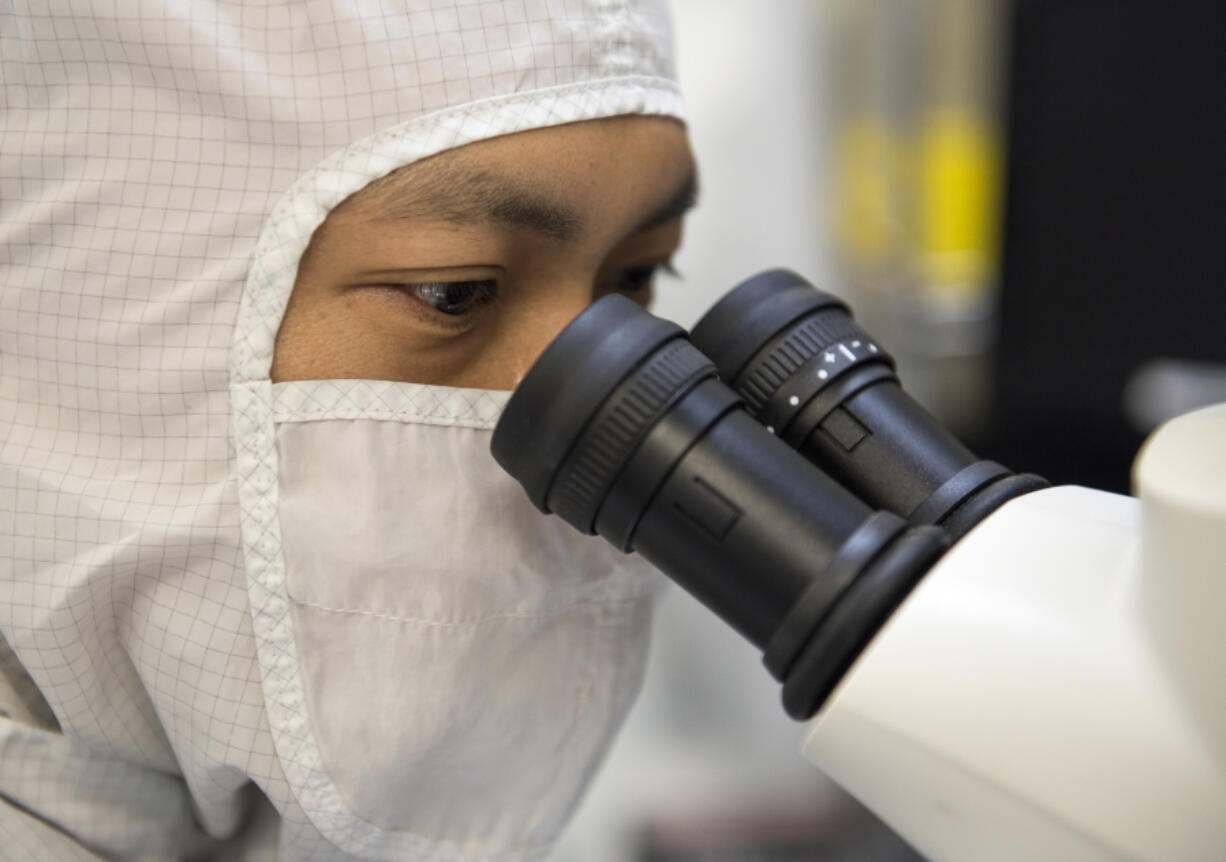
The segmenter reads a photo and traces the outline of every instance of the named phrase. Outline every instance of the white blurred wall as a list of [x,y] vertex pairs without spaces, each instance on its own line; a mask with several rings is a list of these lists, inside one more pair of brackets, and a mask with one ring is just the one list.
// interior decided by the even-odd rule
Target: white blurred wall
[[[769,267],[787,266],[836,291],[828,252],[821,245],[819,202],[827,200],[819,150],[824,109],[819,74],[822,56],[822,6],[812,0],[673,0],[680,80],[688,102],[691,136],[701,174],[701,203],[687,221],[684,247],[675,262],[683,280],[661,282],[654,311],[688,327],[727,290],[747,276]],[[802,729],[783,714],[778,687],[761,665],[760,654],[690,597],[673,587],[659,607],[652,658],[644,691],[600,776],[590,791],[555,858],[560,862],[623,862],[631,858],[633,833],[645,817],[667,813],[781,804],[835,795],[828,782],[797,755]]]
[[744,278],[768,267],[790,266],[831,290],[829,254],[821,246],[818,203],[828,199],[819,150],[825,110],[821,80],[824,5],[816,0],[673,0],[679,78],[687,101],[690,133],[700,170],[702,188],[699,206],[687,220],[685,244],[675,263],[684,277],[680,285],[665,281],[658,293],[655,312],[689,326],[722,294]]

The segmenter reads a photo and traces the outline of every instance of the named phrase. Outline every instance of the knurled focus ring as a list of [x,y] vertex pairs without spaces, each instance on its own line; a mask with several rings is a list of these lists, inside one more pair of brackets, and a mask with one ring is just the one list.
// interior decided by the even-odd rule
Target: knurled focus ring
[[608,489],[655,422],[677,399],[700,381],[716,374],[715,365],[685,339],[678,338],[665,343],[614,390],[582,432],[561,466],[548,496],[548,508],[578,529],[592,534],[596,514]]
[[876,345],[845,311],[839,308],[826,308],[808,316],[773,339],[757,352],[731,386],[744,398],[751,413],[758,414],[785,382],[816,355],[837,344],[855,340],[871,346],[876,356],[893,367],[893,360]]

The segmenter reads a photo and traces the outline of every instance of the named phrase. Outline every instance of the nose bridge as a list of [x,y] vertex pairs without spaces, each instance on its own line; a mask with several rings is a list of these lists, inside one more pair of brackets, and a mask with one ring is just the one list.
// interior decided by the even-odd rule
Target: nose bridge
[[509,321],[508,337],[516,383],[522,378],[544,350],[569,323],[591,304],[595,290],[590,279],[573,277],[553,279],[534,285],[532,301],[521,303],[513,320]]

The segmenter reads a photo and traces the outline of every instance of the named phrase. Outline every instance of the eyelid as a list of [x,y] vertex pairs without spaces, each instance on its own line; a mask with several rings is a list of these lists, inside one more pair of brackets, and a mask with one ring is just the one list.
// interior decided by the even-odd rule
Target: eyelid
[[405,284],[416,283],[496,280],[504,276],[505,270],[503,266],[491,263],[477,263],[479,264],[443,265],[430,267],[375,269],[365,271],[358,282],[383,283],[400,283]]

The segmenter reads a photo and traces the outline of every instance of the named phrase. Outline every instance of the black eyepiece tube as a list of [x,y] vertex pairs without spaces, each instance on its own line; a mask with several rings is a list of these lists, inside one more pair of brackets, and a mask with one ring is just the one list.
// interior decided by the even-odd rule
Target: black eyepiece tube
[[770,270],[749,279],[729,292],[693,328],[690,341],[717,364],[721,378],[746,400],[748,409],[765,427],[870,504],[904,516],[916,524],[938,524],[956,540],[1009,499],[1049,485],[1039,476],[1014,473],[999,464],[979,459],[901,389],[892,360],[881,345],[855,323],[846,304],[787,270]]
[[624,297],[611,295],[590,306],[553,341],[517,388],[493,434],[492,453],[542,511],[556,513],[581,532],[598,534],[622,550],[639,552],[764,652],[764,664],[783,684],[785,708],[799,720],[812,715],[887,617],[945,549],[949,540],[939,528],[913,528],[897,515],[873,510],[770,433],[745,412],[741,398],[718,380],[714,364],[690,344],[681,328],[651,315]]

